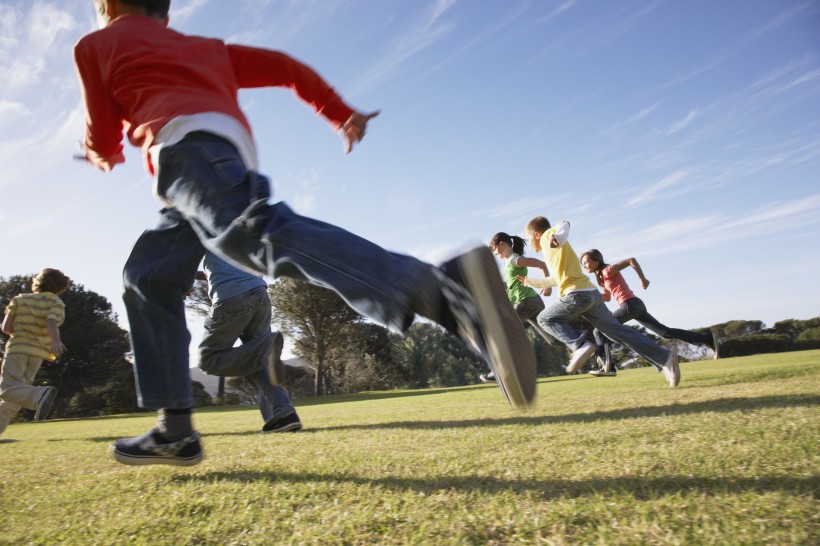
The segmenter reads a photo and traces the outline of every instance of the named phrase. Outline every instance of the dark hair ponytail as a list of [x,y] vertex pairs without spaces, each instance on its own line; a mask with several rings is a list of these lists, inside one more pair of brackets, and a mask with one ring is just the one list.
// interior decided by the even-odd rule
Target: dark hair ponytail
[[518,236],[511,236],[504,232],[497,232],[492,238],[489,245],[490,249],[494,250],[499,243],[503,242],[511,246],[513,253],[520,255],[523,255],[526,242],[524,239]]

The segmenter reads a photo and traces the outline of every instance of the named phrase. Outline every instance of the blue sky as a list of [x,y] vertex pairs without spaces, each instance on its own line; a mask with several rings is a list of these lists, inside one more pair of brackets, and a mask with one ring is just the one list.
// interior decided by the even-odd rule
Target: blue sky
[[[820,291],[815,276],[820,258],[820,3],[800,0],[690,0],[684,1],[486,0],[172,0],[171,25],[181,31],[286,51],[317,69],[353,107],[363,111],[382,109],[361,146],[345,157],[340,137],[286,90],[243,90],[240,99],[253,125],[264,172],[270,177],[276,196],[304,214],[332,222],[387,247],[437,263],[470,243],[486,244],[497,230],[518,234],[535,214],[572,222],[571,242],[577,251],[598,247],[609,262],[636,256],[652,284],[645,292],[632,272],[627,279],[655,317],[672,327],[693,328],[738,319],[774,321],[820,316]],[[110,299],[125,326],[120,271],[137,235],[154,224],[158,207],[136,149],[127,149],[127,163],[106,175],[71,159],[84,132],[84,115],[71,55],[73,43],[96,26],[91,1],[1,0],[0,5],[0,165],[0,276],[31,273],[46,267],[59,267],[76,281]]]

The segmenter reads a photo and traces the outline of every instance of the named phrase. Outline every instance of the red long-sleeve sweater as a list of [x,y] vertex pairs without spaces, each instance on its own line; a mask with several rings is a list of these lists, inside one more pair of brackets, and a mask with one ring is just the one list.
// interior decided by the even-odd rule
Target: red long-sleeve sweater
[[227,45],[220,40],[185,35],[168,28],[156,19],[134,15],[124,15],[115,19],[105,28],[86,35],[75,45],[74,54],[87,113],[86,147],[91,161],[121,154],[123,129],[133,145],[141,148],[147,169],[152,172],[148,150],[161,128],[175,117],[208,112],[218,112],[237,118],[252,135],[251,126],[237,104],[238,89],[270,86],[287,87],[337,128],[354,112],[314,70],[281,52],[239,45]]

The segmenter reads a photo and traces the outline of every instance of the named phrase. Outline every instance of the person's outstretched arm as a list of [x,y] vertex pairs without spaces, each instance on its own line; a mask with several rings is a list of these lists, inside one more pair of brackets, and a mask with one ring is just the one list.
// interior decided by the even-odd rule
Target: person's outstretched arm
[[615,264],[611,266],[615,271],[619,272],[626,268],[631,266],[636,272],[641,282],[642,288],[647,289],[650,283],[650,282],[645,276],[638,262],[634,257],[630,257]]
[[51,345],[50,349],[51,353],[58,357],[62,355],[66,350],[66,348],[61,341],[59,329],[57,322],[53,319],[49,319],[47,322],[47,327],[51,340]]
[[523,256],[518,256],[515,260],[513,264],[518,267],[538,268],[543,272],[545,277],[549,277],[549,271],[544,261],[534,258]]
[[238,86],[242,88],[269,87],[286,87],[292,90],[299,98],[327,120],[333,127],[341,132],[344,142],[345,153],[349,153],[357,142],[361,141],[366,132],[367,123],[380,112],[361,113],[348,106],[329,84],[311,67],[280,51],[237,45],[227,45]]
[[[544,261],[538,259],[522,256],[518,256],[515,260],[514,265],[526,267],[538,267],[543,273],[545,278],[549,278],[549,271]],[[550,296],[552,292],[552,286],[548,286],[546,287],[541,287],[541,295],[546,296]]]
[[566,243],[568,239],[570,230],[570,223],[567,221],[561,221],[554,226],[555,232],[550,237],[550,248],[556,248]]
[[4,317],[2,325],[2,332],[10,336],[14,331],[14,327],[15,323],[14,314],[9,312],[7,312]]

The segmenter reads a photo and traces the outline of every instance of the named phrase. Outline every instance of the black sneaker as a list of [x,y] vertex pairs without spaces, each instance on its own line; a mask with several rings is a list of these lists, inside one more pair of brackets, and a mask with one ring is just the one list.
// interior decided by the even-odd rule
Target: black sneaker
[[53,409],[57,394],[57,390],[53,387],[46,387],[46,390],[40,398],[34,417],[35,422],[47,419]]
[[302,425],[296,411],[286,416],[278,419],[272,419],[265,424],[261,432],[263,433],[280,432],[295,432],[301,429]]
[[488,364],[507,400],[517,409],[525,409],[533,402],[536,389],[536,364],[533,350],[520,319],[510,304],[494,258],[488,248],[481,246],[446,262],[434,270],[447,304],[441,323],[449,331],[473,348]]
[[153,429],[143,436],[120,439],[113,445],[109,447],[109,451],[117,462],[128,465],[141,465],[162,464],[182,466],[192,466],[200,463],[203,457],[203,452],[200,441],[200,434],[196,432],[176,442],[169,442]]
[[272,344],[272,348],[268,357],[267,368],[270,382],[272,386],[278,386],[282,384],[284,379],[284,364],[281,358],[284,342],[284,338],[280,332],[275,332]]

